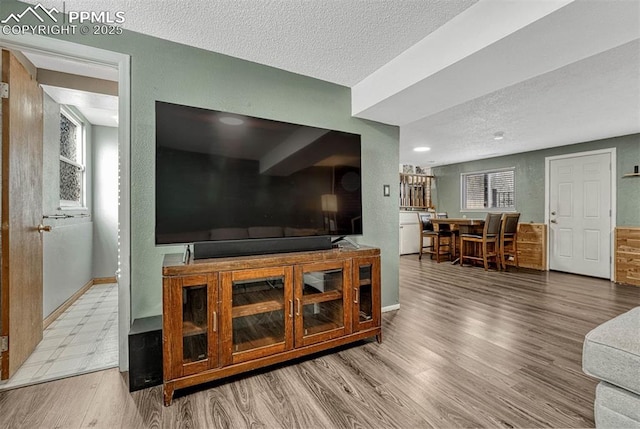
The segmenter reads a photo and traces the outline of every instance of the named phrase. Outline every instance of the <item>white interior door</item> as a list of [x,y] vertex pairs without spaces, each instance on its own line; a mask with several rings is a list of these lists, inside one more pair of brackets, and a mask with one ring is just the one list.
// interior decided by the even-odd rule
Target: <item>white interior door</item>
[[549,160],[549,208],[550,243],[549,268],[555,270],[610,279],[610,266],[612,219],[612,200],[611,153],[597,153]]

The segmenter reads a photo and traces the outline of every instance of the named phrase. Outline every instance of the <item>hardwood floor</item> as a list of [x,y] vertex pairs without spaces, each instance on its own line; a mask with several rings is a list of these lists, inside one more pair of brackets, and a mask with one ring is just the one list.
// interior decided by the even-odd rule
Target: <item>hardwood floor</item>
[[614,285],[607,281],[564,274],[522,270],[505,273],[435,262],[412,255],[400,259],[400,310],[383,314],[383,344],[369,341],[270,370],[177,393],[171,407],[163,407],[160,386],[129,394],[124,377],[115,369],[0,393],[0,427],[15,428],[52,427],[140,428],[153,427],[221,427],[310,428],[519,427],[593,427],[593,404],[596,381],[581,372],[581,354],[584,335],[597,325],[640,304],[640,287]]

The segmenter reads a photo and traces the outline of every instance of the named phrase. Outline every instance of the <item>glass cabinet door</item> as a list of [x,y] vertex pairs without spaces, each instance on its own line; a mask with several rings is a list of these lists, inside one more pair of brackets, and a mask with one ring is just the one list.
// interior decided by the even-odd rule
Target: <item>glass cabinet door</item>
[[350,273],[350,265],[343,261],[304,265],[297,276],[298,282],[296,290],[296,346],[312,344],[316,342],[327,340],[350,333],[350,313],[346,306],[348,301],[347,297]]
[[180,310],[173,313],[181,320],[175,320],[181,331],[181,341],[176,345],[180,361],[178,366],[175,370],[179,376],[185,376],[217,366],[217,317],[218,311],[217,288],[217,275],[195,275],[177,279],[174,296],[176,305],[181,306]]
[[183,363],[189,363],[207,359],[208,349],[208,330],[207,311],[208,303],[207,284],[199,286],[184,287],[182,291],[183,337]]
[[358,266],[359,283],[355,285],[355,296],[354,303],[356,304],[358,323],[366,322],[373,319],[372,292],[371,282],[372,278],[372,265],[368,264]]
[[380,269],[378,258],[354,258],[353,303],[353,313],[354,331],[361,330],[376,326],[380,318],[380,302],[378,281]]
[[293,306],[291,287],[292,269],[279,267],[260,270],[238,271],[224,274],[223,298],[226,309],[224,318],[226,343],[223,347],[223,352],[226,356],[226,363],[236,363],[287,350],[292,348],[291,321]]

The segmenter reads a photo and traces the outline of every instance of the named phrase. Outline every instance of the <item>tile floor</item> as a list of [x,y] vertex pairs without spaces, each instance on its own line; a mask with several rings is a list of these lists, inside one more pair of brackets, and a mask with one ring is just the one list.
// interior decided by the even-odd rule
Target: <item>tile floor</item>
[[19,387],[110,368],[118,365],[118,292],[116,284],[95,284],[44,331],[43,339],[29,358],[9,381],[0,385],[0,390]]

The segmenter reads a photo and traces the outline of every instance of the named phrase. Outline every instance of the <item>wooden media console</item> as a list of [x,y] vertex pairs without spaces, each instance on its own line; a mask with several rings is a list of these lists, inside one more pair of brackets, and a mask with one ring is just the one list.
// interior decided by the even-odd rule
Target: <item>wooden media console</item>
[[170,405],[175,389],[180,389],[278,363],[374,336],[381,342],[380,251],[376,248],[362,247],[358,249],[346,248],[306,252],[208,259],[182,262],[182,255],[166,255],[163,266],[163,348],[164,404]]

